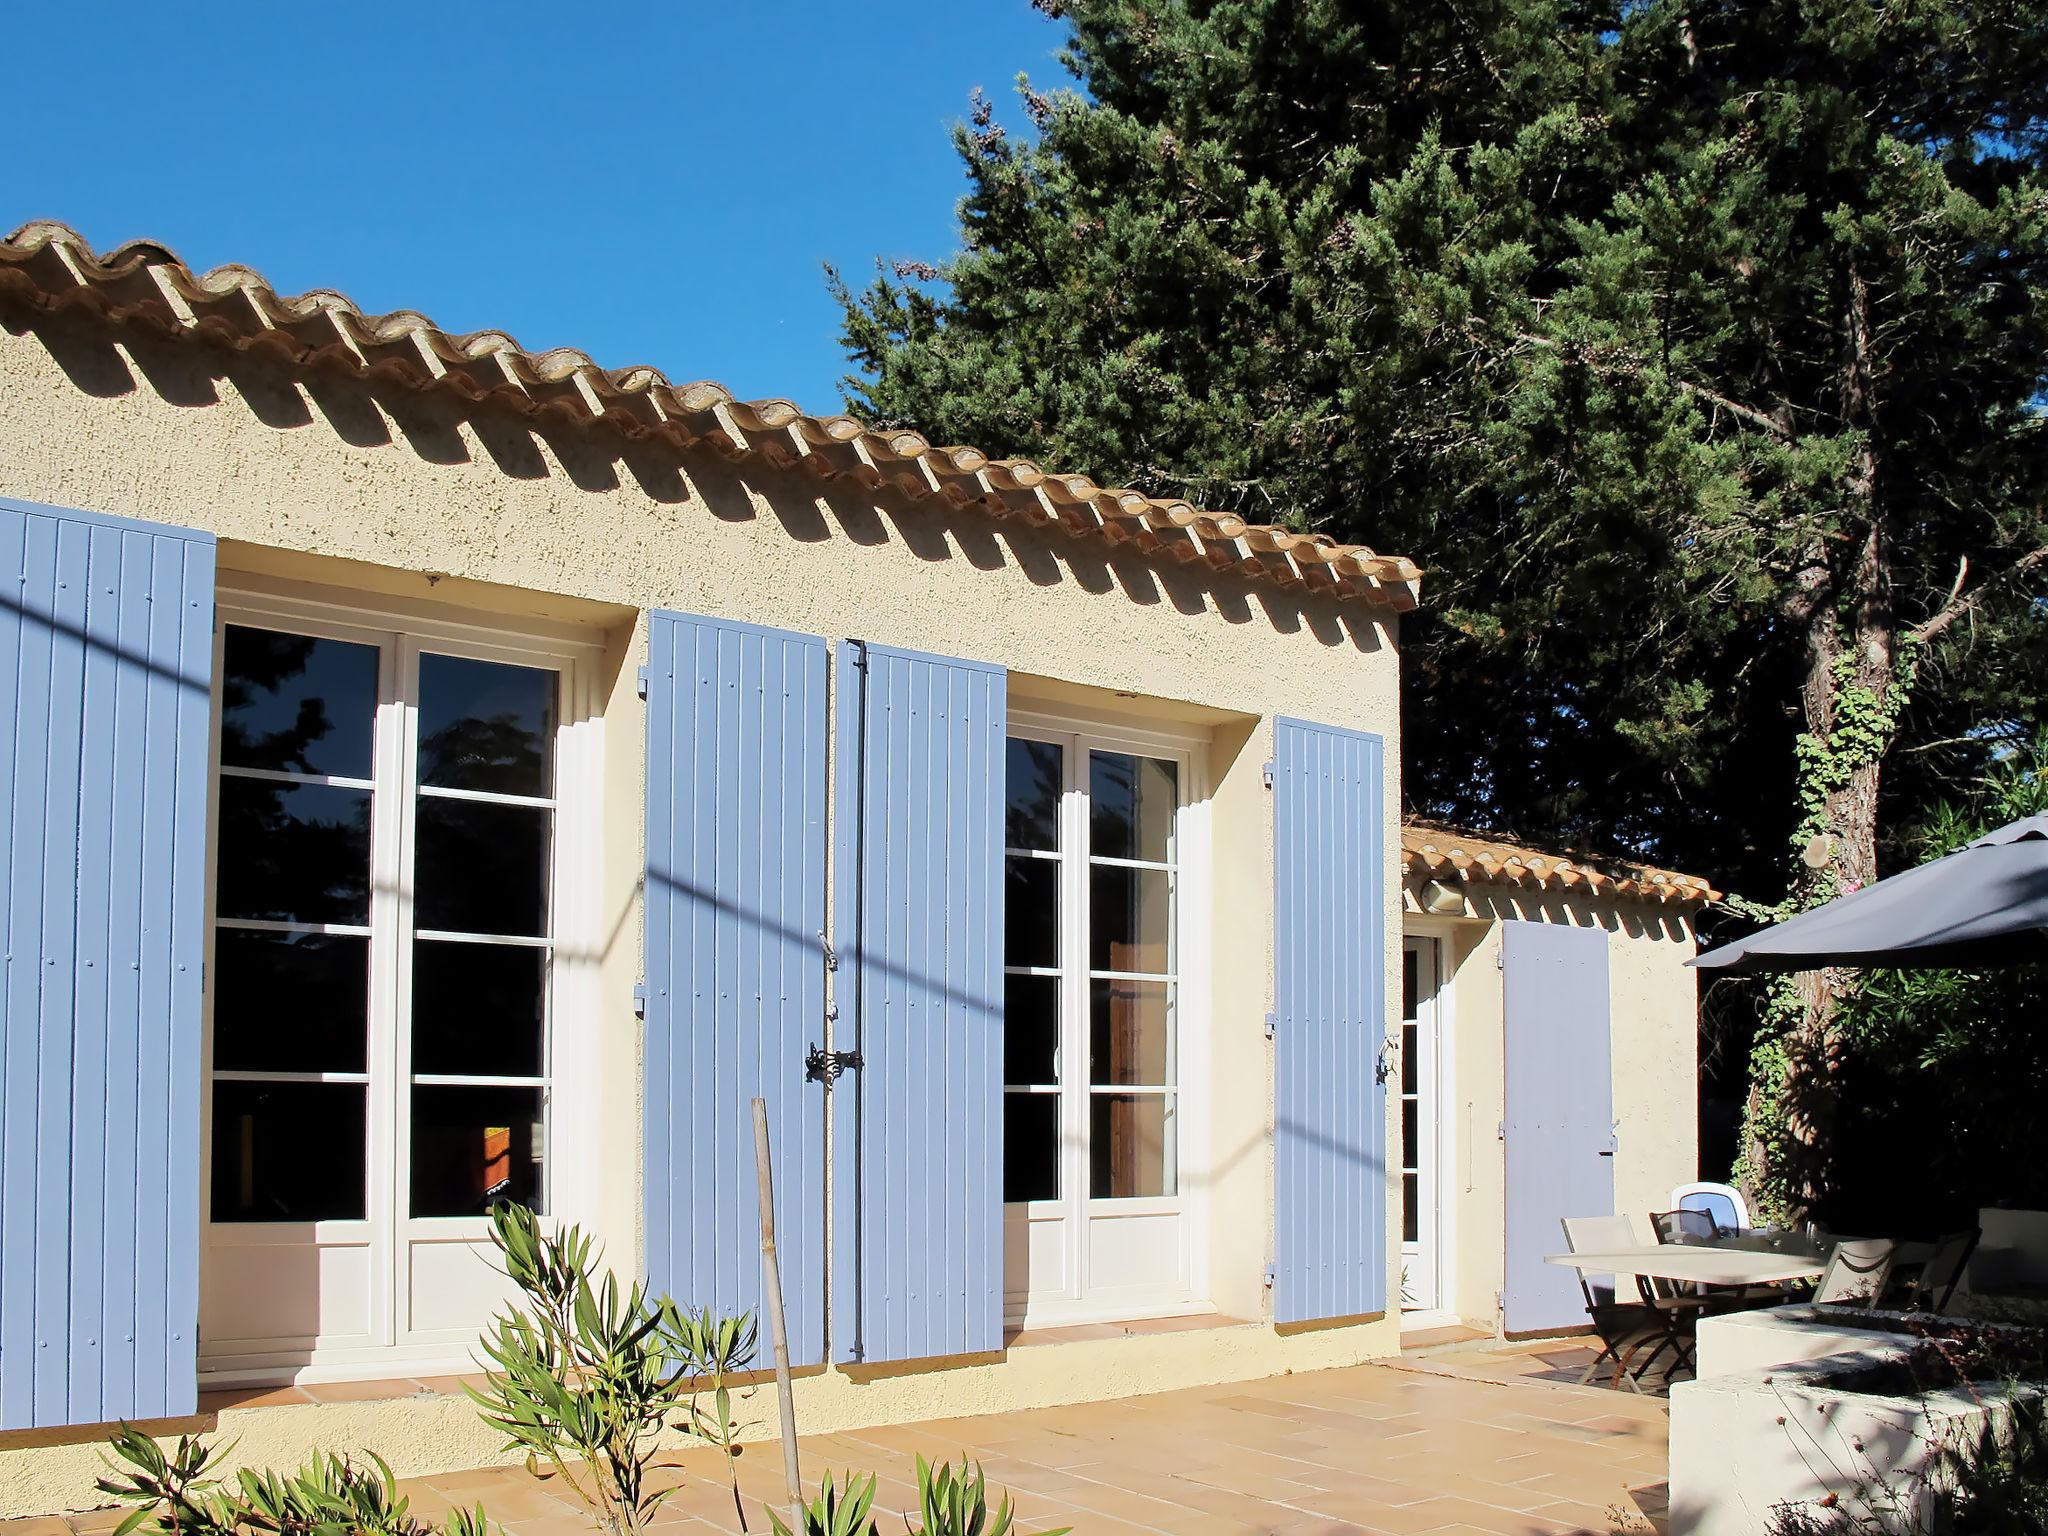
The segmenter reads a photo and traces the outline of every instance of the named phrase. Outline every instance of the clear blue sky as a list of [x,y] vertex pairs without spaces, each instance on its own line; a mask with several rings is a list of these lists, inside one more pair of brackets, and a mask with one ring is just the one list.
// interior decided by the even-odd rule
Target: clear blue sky
[[40,216],[70,222],[100,248],[139,236],[163,241],[198,269],[234,260],[257,268],[282,291],[335,287],[369,309],[417,308],[450,330],[505,329],[530,348],[577,345],[608,366],[650,362],[678,380],[714,378],[744,397],[786,396],[811,409],[837,408],[844,361],[820,265],[831,260],[858,284],[877,256],[942,260],[956,249],[955,204],[966,186],[948,134],[980,85],[1014,132],[1023,121],[1010,84],[1021,69],[1041,85],[1067,80],[1054,58],[1064,31],[1019,0],[790,0],[783,4],[682,0],[549,4],[520,0],[223,0],[204,5],[114,0],[15,6],[8,19],[8,127],[0,133],[0,233]]

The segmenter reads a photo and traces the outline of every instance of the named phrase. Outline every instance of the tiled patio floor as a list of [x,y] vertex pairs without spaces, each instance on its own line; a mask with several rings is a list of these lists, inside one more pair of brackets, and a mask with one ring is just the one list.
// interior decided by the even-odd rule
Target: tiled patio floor
[[[963,1449],[1015,1495],[1026,1532],[1067,1524],[1080,1535],[1370,1532],[1394,1536],[1483,1532],[1483,1536],[1610,1536],[1618,1530],[1647,1531],[1661,1521],[1666,1470],[1666,1410],[1663,1401],[1571,1385],[1586,1356],[1579,1345],[1507,1350],[1458,1350],[1406,1360],[1106,1403],[808,1437],[802,1443],[805,1481],[848,1466],[878,1473],[884,1533],[914,1501],[914,1456],[958,1459]],[[513,1470],[485,1470],[423,1479],[409,1485],[421,1514],[480,1500],[512,1536],[581,1536],[593,1528],[561,1490]],[[691,1451],[681,1461],[685,1484],[663,1518],[680,1536],[740,1530],[714,1458]],[[762,1503],[780,1495],[780,1459],[773,1443],[750,1447],[740,1461],[753,1536],[769,1531]],[[61,1536],[67,1525],[53,1521],[0,1525],[0,1536]],[[71,1530],[103,1532],[111,1516],[75,1517]],[[773,1401],[763,1394],[752,1407],[770,1414]]]

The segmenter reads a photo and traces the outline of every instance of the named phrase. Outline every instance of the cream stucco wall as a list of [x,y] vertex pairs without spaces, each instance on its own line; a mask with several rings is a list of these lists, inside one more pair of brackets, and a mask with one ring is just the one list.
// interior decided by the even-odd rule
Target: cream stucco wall
[[1495,1332],[1500,1326],[1498,1294],[1504,1286],[1506,1151],[1498,1132],[1505,1113],[1503,984],[1500,963],[1503,920],[1529,920],[1599,928],[1608,936],[1611,1095],[1617,1126],[1614,1166],[1615,1210],[1641,1216],[1667,1208],[1670,1189],[1697,1177],[1697,987],[1686,962],[1696,951],[1689,909],[1670,904],[1519,892],[1474,884],[1466,889],[1463,915],[1433,918],[1421,915],[1412,881],[1405,897],[1407,933],[1439,938],[1447,986],[1440,1027],[1452,1032],[1453,1080],[1447,1087],[1449,1163],[1445,1184],[1452,1235],[1445,1304],[1463,1320]]
[[[639,968],[643,708],[633,690],[653,606],[998,662],[1018,673],[1014,688],[1177,721],[1208,740],[1212,865],[1207,906],[1212,1104],[1205,1153],[1210,1298],[1224,1314],[1261,1319],[1270,1311],[1261,1273],[1271,1251],[1271,1049],[1261,1026],[1272,995],[1272,823],[1261,774],[1278,712],[1376,732],[1386,739],[1386,888],[1397,891],[1398,721],[1395,622],[1378,612],[963,509],[591,427],[552,424],[339,371],[296,372],[270,360],[71,316],[32,315],[0,302],[0,495],[206,529],[220,535],[223,579],[361,594],[582,636],[596,646],[597,769],[604,800],[600,864],[592,872],[597,1015],[574,1024],[600,1057],[599,1177],[577,1215],[597,1228],[620,1268],[639,1267],[640,1036],[630,996]],[[1366,1357],[1395,1347],[1392,1318],[1282,1341],[1270,1329],[1146,1342],[1113,1380],[1074,1369],[1062,1389],[1073,1397]],[[930,1373],[917,1388],[827,1374],[804,1390],[831,1423],[1005,1406],[1054,1389],[1022,1350],[1013,1359]],[[1398,975],[1400,922],[1391,896],[1386,925],[1388,975]]]

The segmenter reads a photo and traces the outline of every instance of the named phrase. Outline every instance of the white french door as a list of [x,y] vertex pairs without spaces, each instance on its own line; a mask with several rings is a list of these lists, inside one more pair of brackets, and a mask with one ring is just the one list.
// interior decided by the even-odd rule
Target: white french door
[[1402,1229],[1402,1273],[1401,1302],[1404,1312],[1435,1312],[1443,1307],[1442,1135],[1443,1057],[1438,1004],[1439,976],[1439,942],[1435,937],[1404,938],[1400,1064]]
[[301,614],[224,609],[217,647],[218,698],[201,1341],[202,1368],[220,1375],[465,1355],[507,1289],[487,1258],[487,1208],[504,1199],[549,1209],[559,752],[569,663],[457,633],[419,635]]
[[1183,821],[1191,767],[1189,754],[1151,740],[1014,726],[1008,748],[1004,1129],[1007,1307],[1011,1320],[1045,1323],[1173,1310],[1189,1302],[1192,1235],[1182,1178],[1184,996],[1179,913],[1185,875]]

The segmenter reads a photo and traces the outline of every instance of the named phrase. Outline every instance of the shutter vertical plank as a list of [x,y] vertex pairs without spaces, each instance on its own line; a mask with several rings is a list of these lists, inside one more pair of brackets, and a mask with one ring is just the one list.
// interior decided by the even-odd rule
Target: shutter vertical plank
[[842,1034],[855,1037],[863,1059],[855,1114],[841,1102],[834,1355],[842,1360],[888,1361],[993,1351],[1001,1345],[1002,1235],[1000,1119],[1003,746],[1007,673],[995,666],[849,642],[840,651],[840,911]]
[[1543,1262],[1559,1245],[1562,1218],[1613,1212],[1612,1108],[1608,936],[1601,928],[1515,920],[1502,923],[1506,1164],[1505,1280],[1503,1294],[1504,1327],[1519,1333],[1579,1326],[1586,1317],[1576,1272]]
[[685,1305],[759,1313],[763,1299],[754,1181],[751,1099],[767,1101],[776,1169],[777,1233],[793,1363],[823,1360],[825,1309],[824,1125],[821,1097],[804,1076],[805,1049],[823,1038],[826,847],[827,648],[819,638],[657,610],[650,618],[647,726],[645,1227],[649,1281]]
[[1385,1086],[1377,1075],[1386,1028],[1385,947],[1387,909],[1382,738],[1284,718],[1275,722],[1274,795],[1275,863],[1275,1319],[1287,1323],[1375,1314],[1386,1310],[1389,1195]]
[[0,576],[9,600],[0,627],[0,758],[9,772],[8,845],[0,864],[7,964],[0,1074],[0,1430],[182,1415],[196,1409],[199,1209],[200,1030],[215,554],[212,537],[187,530],[0,500]]

